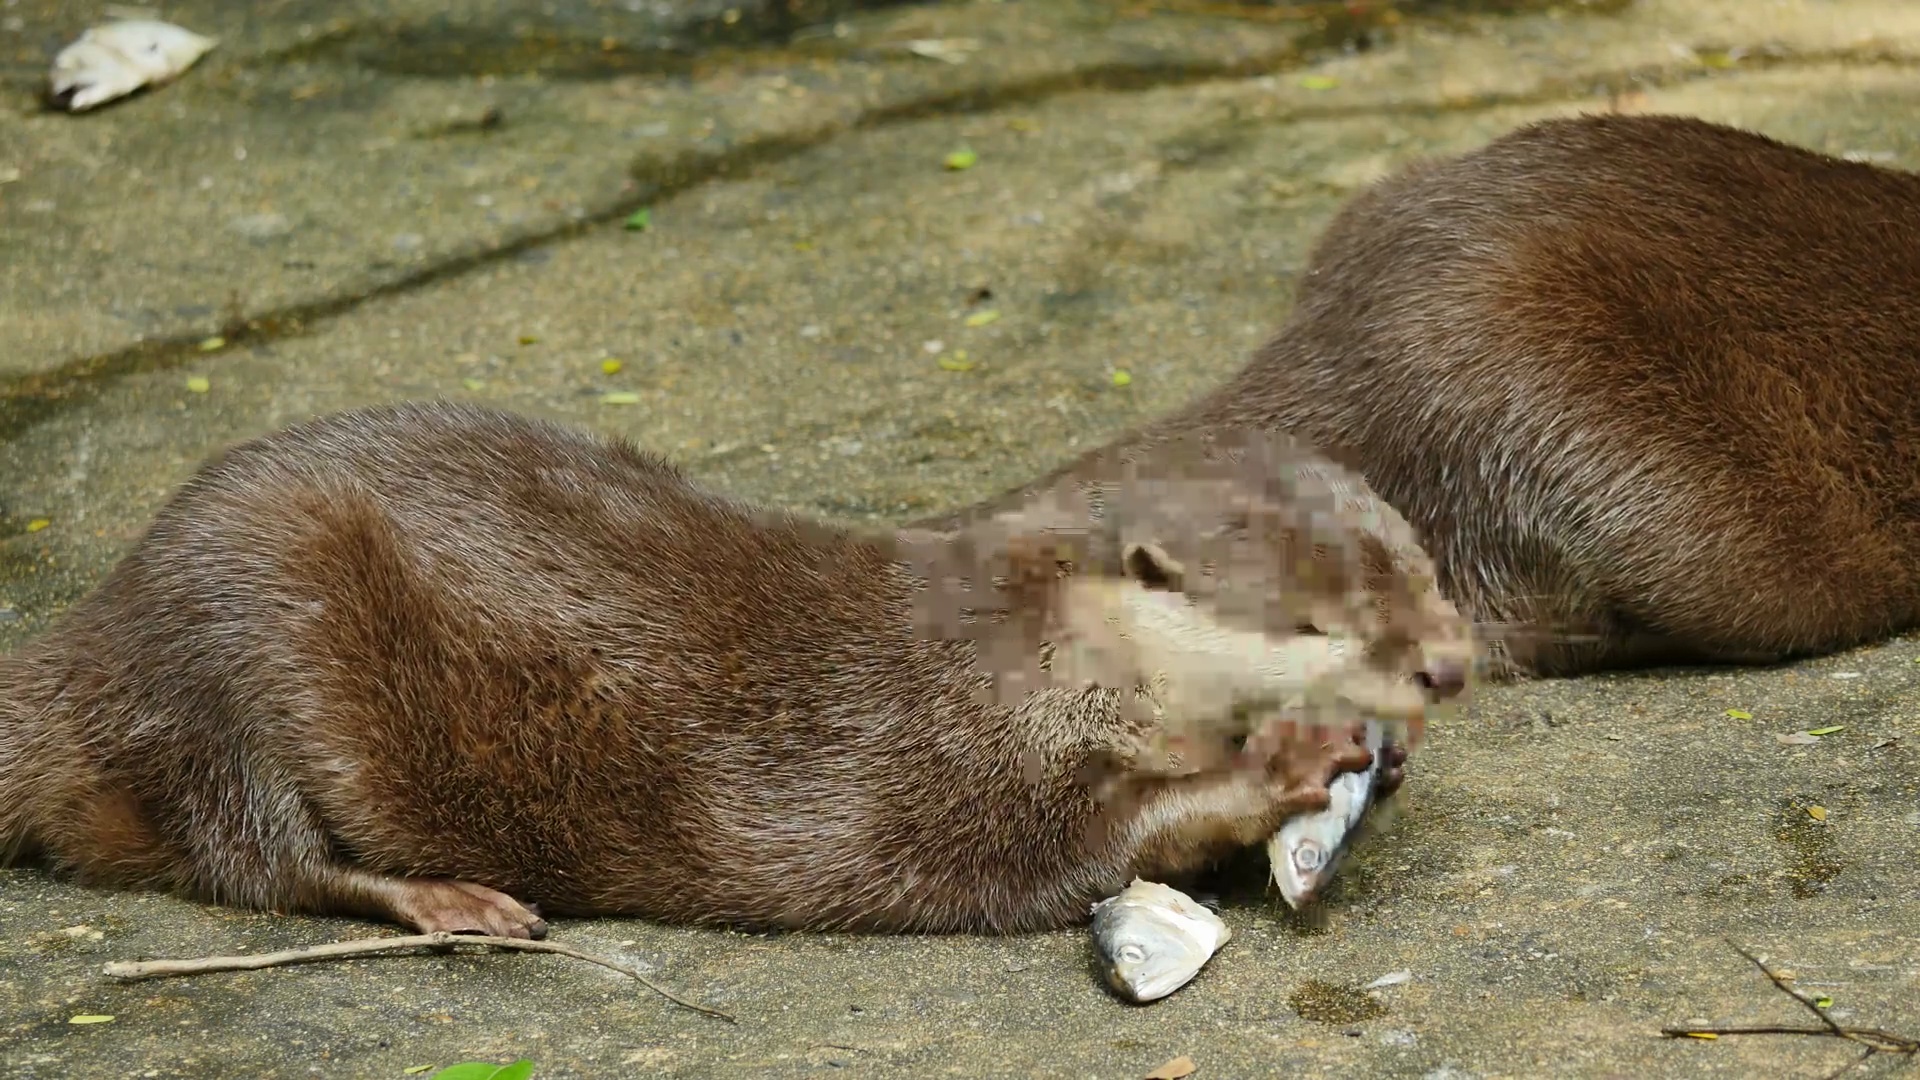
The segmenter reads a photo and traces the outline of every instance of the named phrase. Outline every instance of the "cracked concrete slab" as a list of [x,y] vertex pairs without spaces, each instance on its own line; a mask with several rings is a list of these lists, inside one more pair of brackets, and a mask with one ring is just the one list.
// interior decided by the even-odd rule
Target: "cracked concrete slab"
[[[314,58],[264,67],[324,6],[178,5],[168,15],[235,38],[222,66],[93,118],[36,114],[11,75],[0,109],[0,168],[26,163],[0,197],[0,324],[11,329],[0,393],[0,647],[22,641],[94,582],[196,463],[225,444],[327,410],[405,397],[464,396],[628,435],[732,493],[854,522],[900,521],[997,491],[1220,380],[1279,322],[1307,247],[1344,197],[1416,155],[1462,151],[1532,118],[1607,107],[1692,113],[1901,167],[1920,168],[1920,10],[1895,2],[1649,0],[1472,16],[1445,4],[1378,5],[1365,50],[1339,51],[1325,28],[1182,2],[1152,5],[1029,2],[850,9],[794,42],[736,41],[672,73],[448,80]],[[1721,939],[1747,942],[1833,998],[1849,1024],[1920,1027],[1920,640],[1909,639],[1778,670],[1653,673],[1498,687],[1437,731],[1411,764],[1404,812],[1359,851],[1320,918],[1296,918],[1260,889],[1257,857],[1227,899],[1234,939],[1186,991],[1147,1009],[1120,1006],[1094,980],[1083,934],[907,939],[689,932],[618,919],[558,925],[557,938],[641,961],[677,990],[741,1014],[738,1028],[667,1007],[620,977],[557,958],[457,954],[115,987],[98,975],[105,959],[265,949],[366,933],[350,921],[278,918],[69,887],[32,868],[0,871],[0,1069],[17,1076],[396,1076],[412,1065],[529,1055],[545,1077],[621,1075],[1135,1075],[1184,1053],[1209,1077],[1294,1073],[1434,1076],[1821,1075],[1851,1052],[1817,1039],[1658,1040],[1663,1023],[1801,1021]],[[906,39],[980,40],[960,65],[889,49]],[[234,289],[257,326],[203,352]],[[411,137],[503,101],[503,129]],[[334,8],[350,26],[408,24],[403,6]],[[623,19],[609,6],[558,5],[543,26]],[[1779,744],[1776,734],[1834,723],[1846,729],[1809,747]],[[41,42],[65,5],[19,0]],[[510,24],[515,5],[460,7],[473,24]],[[1358,987],[1403,968],[1413,980],[1373,992]],[[979,156],[965,171],[943,164],[962,145]],[[69,1026],[75,1013],[114,1014],[109,1024]],[[620,224],[645,204],[647,230]]]

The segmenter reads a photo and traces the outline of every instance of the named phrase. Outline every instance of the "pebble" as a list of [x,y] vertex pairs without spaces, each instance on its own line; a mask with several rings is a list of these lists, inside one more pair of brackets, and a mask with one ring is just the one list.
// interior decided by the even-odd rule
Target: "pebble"
[[1400,1047],[1411,1047],[1417,1045],[1418,1037],[1416,1033],[1408,1030],[1393,1029],[1381,1032],[1380,1041],[1386,1045]]
[[252,239],[269,239],[286,235],[292,231],[292,223],[283,213],[260,213],[238,216],[230,220],[229,226],[243,236]]

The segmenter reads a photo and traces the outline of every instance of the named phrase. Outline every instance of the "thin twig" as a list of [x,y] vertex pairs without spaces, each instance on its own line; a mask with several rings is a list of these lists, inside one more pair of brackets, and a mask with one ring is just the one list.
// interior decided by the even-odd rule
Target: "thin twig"
[[739,1021],[732,1014],[683,999],[628,965],[552,941],[435,932],[416,936],[358,939],[261,954],[205,957],[185,960],[117,961],[108,963],[103,970],[108,977],[129,981],[227,971],[253,970],[315,961],[381,954],[416,948],[430,948],[441,951],[463,944],[563,955],[602,966],[626,975],[667,1000],[685,1008],[734,1023]]
[[1689,1038],[1769,1034],[1830,1037],[1852,1042],[1865,1048],[1861,1056],[1828,1076],[1831,1080],[1863,1064],[1877,1054],[1920,1055],[1920,1039],[1880,1029],[1844,1026],[1836,1022],[1821,1005],[1790,985],[1788,981],[1747,949],[1729,940],[1728,945],[1762,972],[1776,989],[1792,998],[1816,1016],[1822,1026],[1812,1027],[1769,1025],[1726,1027],[1670,1027],[1661,1029],[1661,1034],[1668,1038]]

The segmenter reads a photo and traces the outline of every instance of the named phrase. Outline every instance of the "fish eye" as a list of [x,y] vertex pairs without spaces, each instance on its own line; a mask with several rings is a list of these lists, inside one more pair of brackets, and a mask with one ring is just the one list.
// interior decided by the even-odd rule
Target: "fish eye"
[[1321,868],[1325,861],[1325,851],[1317,844],[1309,842],[1301,845],[1294,853],[1293,860],[1296,869],[1302,872],[1312,872]]
[[1128,944],[1119,950],[1119,958],[1128,963],[1136,964],[1144,962],[1146,958],[1146,952],[1142,947],[1136,944]]

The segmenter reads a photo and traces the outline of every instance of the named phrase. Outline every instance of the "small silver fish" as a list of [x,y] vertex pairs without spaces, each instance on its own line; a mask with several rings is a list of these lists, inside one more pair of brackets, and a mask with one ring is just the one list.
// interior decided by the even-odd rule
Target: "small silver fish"
[[1297,911],[1307,905],[1332,878],[1354,834],[1372,804],[1384,741],[1384,732],[1379,724],[1369,722],[1366,726],[1367,745],[1375,759],[1366,771],[1343,773],[1330,785],[1330,804],[1322,811],[1290,817],[1267,843],[1273,877],[1288,905]]
[[1135,878],[1126,890],[1092,906],[1092,932],[1107,983],[1121,996],[1138,1004],[1165,997],[1187,984],[1231,936],[1231,931],[1216,914],[1183,893],[1168,886]]
[[126,19],[89,29],[56,56],[49,79],[52,97],[73,112],[84,111],[125,96],[144,86],[170,81],[192,66],[218,43],[214,40],[169,23],[146,19]]

